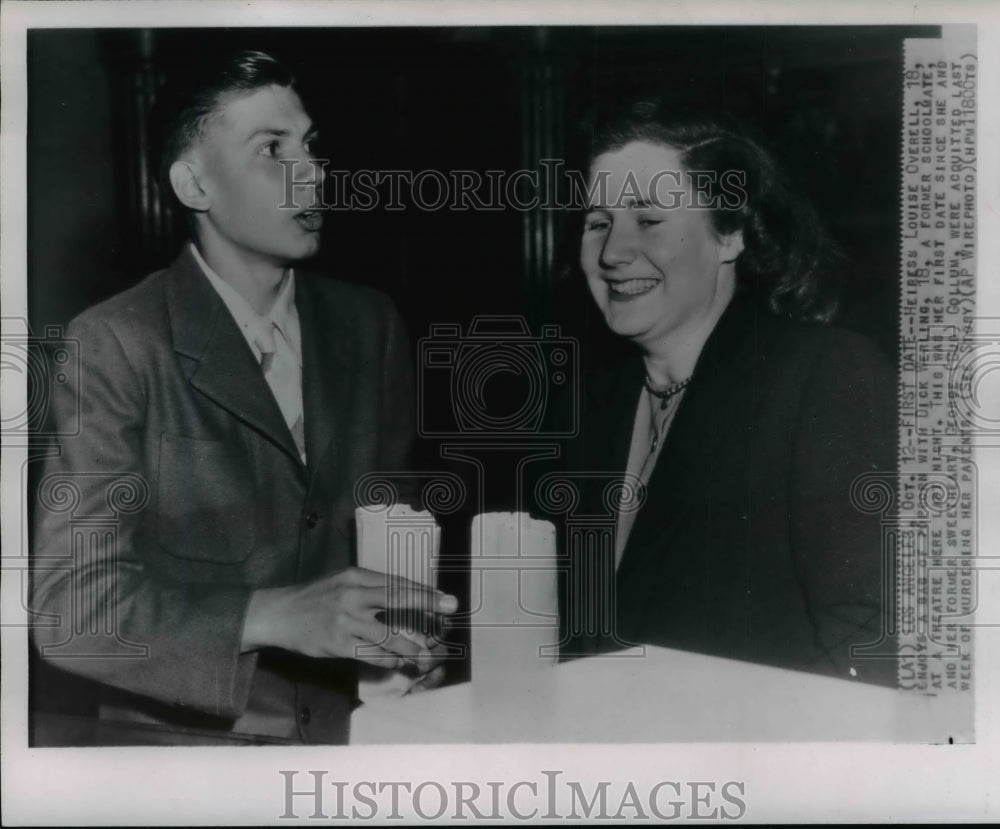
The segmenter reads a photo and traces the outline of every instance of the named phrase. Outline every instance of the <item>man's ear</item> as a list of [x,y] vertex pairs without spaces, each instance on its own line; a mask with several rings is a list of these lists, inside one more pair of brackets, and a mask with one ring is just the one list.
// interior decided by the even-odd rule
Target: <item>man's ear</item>
[[725,235],[718,236],[720,261],[722,263],[733,263],[744,249],[744,243],[742,230],[738,230]]
[[208,210],[210,203],[209,197],[202,186],[197,172],[191,162],[179,160],[173,163],[169,170],[169,178],[174,192],[181,203],[189,209],[200,212]]

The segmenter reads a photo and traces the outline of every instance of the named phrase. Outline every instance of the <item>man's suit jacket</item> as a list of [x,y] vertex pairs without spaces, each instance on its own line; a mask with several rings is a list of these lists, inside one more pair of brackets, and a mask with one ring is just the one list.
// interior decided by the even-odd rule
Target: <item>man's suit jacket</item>
[[[705,345],[661,451],[615,576],[607,561],[595,563],[594,551],[572,550],[571,600],[564,608],[568,655],[581,655],[641,642],[889,685],[895,682],[895,660],[852,658],[849,646],[879,642],[883,628],[882,514],[865,501],[863,478],[852,496],[852,485],[861,474],[893,473],[896,465],[896,378],[886,358],[864,337],[836,328],[783,321],[744,299],[733,300]],[[566,471],[606,473],[578,479],[583,491],[580,513],[608,514],[605,486],[626,468],[636,408],[643,388],[643,363],[638,356],[591,382],[582,393],[580,435],[566,444]],[[614,580],[613,608],[594,601],[593,582]]]
[[356,703],[356,672],[353,661],[308,659],[277,651],[240,653],[241,631],[253,589],[306,582],[353,565],[354,484],[367,472],[400,470],[405,466],[414,434],[413,381],[409,347],[401,320],[387,298],[371,290],[296,272],[296,300],[302,335],[304,425],[308,466],[303,465],[274,397],[236,323],[186,248],[172,266],[77,317],[67,335],[80,343],[80,378],[57,386],[52,400],[57,422],[70,425],[79,410],[80,429],[48,464],[40,484],[35,526],[33,605],[52,625],[37,627],[35,641],[52,663],[106,685],[100,741],[198,743],[245,739],[343,743],[347,738],[350,712]]

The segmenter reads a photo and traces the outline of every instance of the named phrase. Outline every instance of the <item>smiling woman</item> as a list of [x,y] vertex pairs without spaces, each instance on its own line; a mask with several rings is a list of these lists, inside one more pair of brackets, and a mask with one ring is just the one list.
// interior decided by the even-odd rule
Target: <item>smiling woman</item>
[[772,158],[744,127],[726,117],[678,114],[655,102],[639,102],[593,133],[586,209],[578,260],[594,300],[610,330],[636,346],[632,357],[584,380],[578,435],[565,446],[566,473],[581,486],[582,512],[601,514],[609,476],[622,494],[614,509],[614,543],[607,547],[567,542],[571,565],[563,611],[565,656],[587,655],[637,643],[661,645],[890,685],[896,681],[893,661],[865,658],[864,647],[882,636],[881,529],[877,520],[853,507],[850,488],[859,474],[895,468],[895,382],[890,364],[872,343],[857,335],[824,324],[835,306],[826,268],[834,251],[811,208],[794,191]]
[[[611,193],[623,193],[632,181],[642,189],[643,198],[616,199],[614,204],[591,204],[586,218],[581,247],[581,264],[591,291],[611,330],[639,344],[647,354],[650,377],[661,384],[679,382],[688,376],[702,344],[733,295],[735,287],[735,258],[743,250],[742,234],[738,231],[722,236],[714,229],[709,212],[695,207],[693,180],[683,166],[679,149],[636,140],[619,149],[602,153],[592,162],[589,191],[594,191],[594,181],[600,174]],[[684,183],[683,197],[674,206],[655,191],[666,170]]]

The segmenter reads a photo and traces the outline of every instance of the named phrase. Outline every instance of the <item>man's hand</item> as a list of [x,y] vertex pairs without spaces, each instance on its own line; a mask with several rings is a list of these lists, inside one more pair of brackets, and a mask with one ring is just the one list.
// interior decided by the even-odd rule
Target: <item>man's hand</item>
[[437,660],[431,652],[433,640],[421,634],[410,631],[395,632],[375,617],[382,611],[413,611],[434,614],[451,614],[458,608],[457,598],[406,579],[359,568],[352,568],[307,584],[287,587],[258,589],[251,597],[243,632],[242,648],[244,652],[266,647],[277,647],[319,658],[346,657],[389,668],[397,668],[409,663],[428,671]]

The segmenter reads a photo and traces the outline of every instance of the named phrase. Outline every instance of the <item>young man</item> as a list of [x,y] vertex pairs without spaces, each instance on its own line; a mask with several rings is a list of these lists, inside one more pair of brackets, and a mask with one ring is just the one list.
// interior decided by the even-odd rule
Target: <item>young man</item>
[[[407,342],[398,314],[383,295],[291,269],[319,248],[322,171],[310,151],[315,132],[286,70],[265,53],[243,52],[201,71],[200,85],[166,106],[161,169],[190,219],[192,237],[172,266],[77,317],[67,332],[81,347],[81,376],[52,393],[55,416],[67,422],[79,411],[80,428],[47,467],[40,484],[35,533],[33,606],[52,625],[35,628],[35,643],[52,663],[103,683],[104,694],[93,742],[108,743],[346,742],[356,694],[358,659],[384,666],[432,667],[431,643],[419,635],[399,635],[375,618],[387,607],[446,613],[455,610],[455,598],[352,566],[354,485],[366,472],[404,469],[414,433],[413,381]],[[294,181],[294,208],[288,206],[287,175]]]

